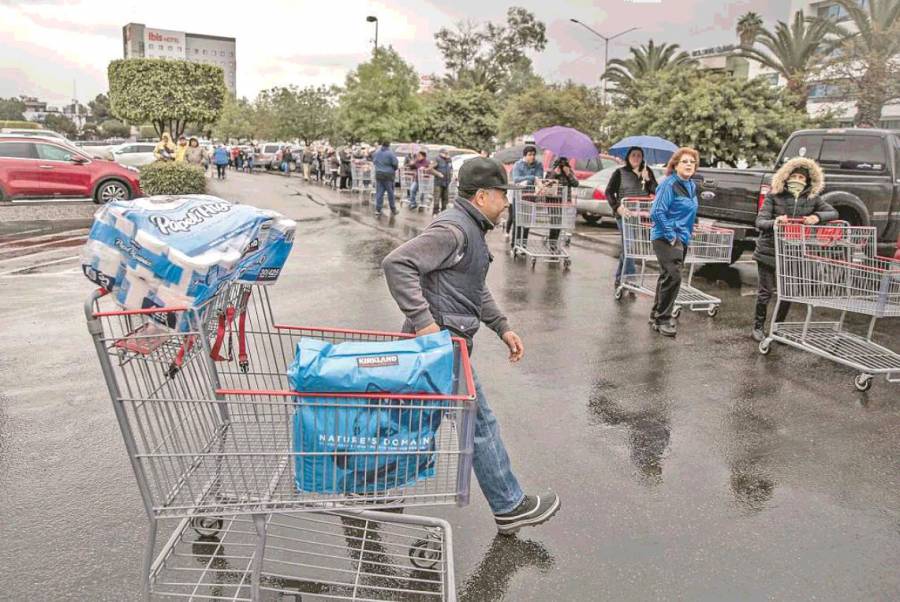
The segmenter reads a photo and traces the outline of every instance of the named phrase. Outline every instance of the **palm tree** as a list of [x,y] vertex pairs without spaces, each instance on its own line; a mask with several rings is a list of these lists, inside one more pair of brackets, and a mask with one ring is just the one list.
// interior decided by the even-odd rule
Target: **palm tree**
[[897,67],[895,58],[900,52],[900,0],[868,0],[864,3],[857,0],[835,0],[844,10],[855,27],[854,31],[833,20],[821,19],[827,30],[837,38],[835,45],[841,52],[830,63],[833,73],[838,75],[854,89],[857,103],[856,125],[872,127],[879,122],[884,104],[900,96],[900,71]]
[[658,72],[677,66],[695,66],[696,62],[687,52],[679,51],[679,45],[663,43],[657,46],[651,38],[647,45],[629,49],[631,56],[625,59],[614,59],[609,61],[604,77],[613,83],[619,93],[625,93],[634,86],[635,82]]
[[819,63],[823,53],[822,47],[831,24],[816,20],[806,20],[802,11],[797,11],[790,26],[781,20],[776,24],[774,33],[762,27],[757,35],[756,42],[764,47],[765,51],[754,47],[741,49],[740,55],[770,68],[786,79],[788,91],[793,95],[793,104],[798,110],[805,111],[811,75]]
[[763,26],[763,21],[759,14],[751,11],[745,14],[737,20],[736,31],[740,40],[740,44],[742,48],[751,48]]

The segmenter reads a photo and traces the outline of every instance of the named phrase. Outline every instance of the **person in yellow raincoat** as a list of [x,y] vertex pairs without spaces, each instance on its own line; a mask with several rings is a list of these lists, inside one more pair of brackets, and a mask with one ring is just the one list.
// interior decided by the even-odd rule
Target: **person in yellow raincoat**
[[154,155],[156,160],[169,161],[173,161],[175,158],[175,147],[168,133],[163,132],[161,136],[160,140],[154,149]]

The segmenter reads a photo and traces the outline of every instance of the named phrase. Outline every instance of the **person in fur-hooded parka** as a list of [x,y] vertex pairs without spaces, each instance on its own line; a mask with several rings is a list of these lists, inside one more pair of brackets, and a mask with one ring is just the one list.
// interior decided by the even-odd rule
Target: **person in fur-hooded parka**
[[[752,333],[754,340],[761,341],[764,337],[764,328],[768,304],[776,290],[775,273],[775,224],[790,219],[803,219],[804,223],[812,225],[838,219],[838,213],[819,196],[825,187],[824,174],[820,166],[813,160],[801,156],[789,160],[779,168],[773,177],[771,190],[766,197],[756,219],[756,227],[760,234],[757,240],[754,257],[758,265],[759,284]],[[783,322],[791,304],[782,301],[775,322]]]

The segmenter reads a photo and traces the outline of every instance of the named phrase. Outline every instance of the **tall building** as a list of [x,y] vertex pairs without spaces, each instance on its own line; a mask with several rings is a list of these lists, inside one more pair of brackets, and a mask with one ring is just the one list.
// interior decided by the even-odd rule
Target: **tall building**
[[[811,85],[807,105],[809,113],[813,115],[830,110],[836,114],[840,125],[847,126],[852,125],[856,111],[856,104],[853,98],[846,96],[841,86],[825,83]],[[823,17],[841,20],[849,19],[846,10],[832,0],[790,0],[790,18],[801,9],[806,17]],[[884,105],[879,126],[891,129],[900,129],[900,102]],[[844,24],[851,28],[855,28],[851,21]],[[861,4],[865,4],[868,0],[857,0]]]
[[129,23],[123,27],[123,57],[128,58],[158,58],[183,60],[219,66],[224,70],[226,88],[233,94],[236,94],[236,39],[232,37],[224,37],[152,28],[136,23]]

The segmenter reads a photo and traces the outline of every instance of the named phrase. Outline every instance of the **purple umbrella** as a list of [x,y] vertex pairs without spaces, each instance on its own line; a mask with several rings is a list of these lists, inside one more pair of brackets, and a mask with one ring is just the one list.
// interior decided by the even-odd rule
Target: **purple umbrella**
[[534,137],[536,144],[552,152],[558,157],[563,156],[568,158],[588,160],[595,157],[600,153],[589,136],[573,128],[561,126],[552,126],[535,132]]

